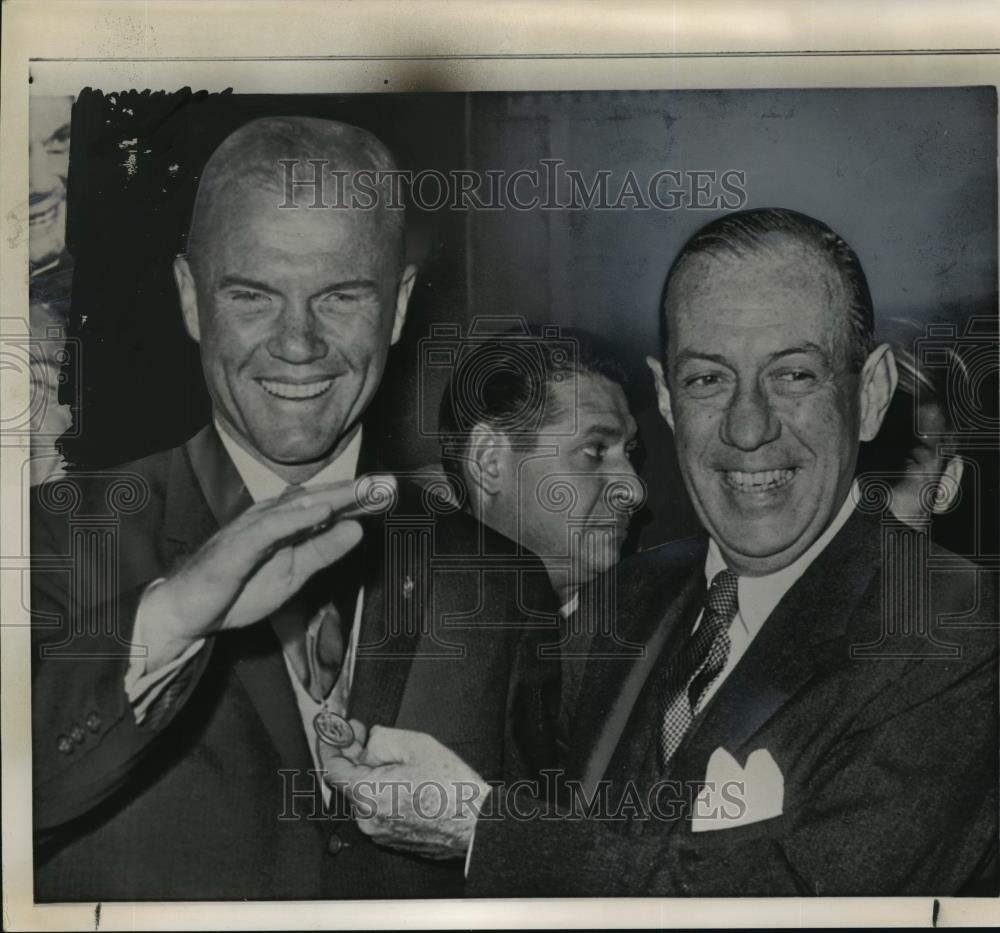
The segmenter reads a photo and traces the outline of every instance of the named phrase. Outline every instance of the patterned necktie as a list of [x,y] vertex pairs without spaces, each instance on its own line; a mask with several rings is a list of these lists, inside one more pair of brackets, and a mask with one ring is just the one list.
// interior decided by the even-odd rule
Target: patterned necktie
[[703,613],[697,629],[689,636],[681,649],[669,663],[661,685],[660,710],[659,758],[661,769],[666,769],[692,724],[700,699],[725,667],[730,649],[729,627],[738,609],[738,577],[728,570],[721,570],[713,579],[707,594]]

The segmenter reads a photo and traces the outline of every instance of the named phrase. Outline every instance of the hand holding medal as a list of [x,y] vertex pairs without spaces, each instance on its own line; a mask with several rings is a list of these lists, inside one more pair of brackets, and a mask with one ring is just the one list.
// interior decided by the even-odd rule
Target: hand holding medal
[[357,719],[348,720],[329,709],[319,711],[312,722],[316,733],[317,757],[323,763],[333,757],[342,757],[356,763],[367,742],[367,727]]

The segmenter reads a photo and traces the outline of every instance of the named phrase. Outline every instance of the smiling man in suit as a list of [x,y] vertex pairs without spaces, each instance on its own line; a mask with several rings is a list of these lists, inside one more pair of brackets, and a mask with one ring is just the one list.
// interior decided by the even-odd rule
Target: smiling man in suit
[[[672,267],[664,296],[664,366],[652,360],[662,413],[674,431],[687,489],[709,536],[646,551],[619,565],[616,635],[647,649],[631,661],[595,659],[587,666],[571,724],[577,759],[566,766],[576,792],[547,802],[482,794],[478,821],[455,803],[445,846],[471,846],[470,892],[485,895],[900,895],[961,893],[981,881],[995,850],[997,831],[997,637],[995,577],[948,553],[921,551],[920,541],[900,540],[854,483],[859,444],[875,437],[897,381],[891,350],[874,344],[872,299],[858,258],[843,239],[819,221],[789,210],[760,209],[727,216],[705,227],[687,243]],[[380,729],[353,759],[329,760],[330,779],[347,785],[362,779],[427,777],[446,762],[448,774],[472,780],[433,739]],[[388,846],[425,841],[436,820],[389,821],[384,805],[363,820],[363,829]],[[898,560],[910,548],[922,561]]]
[[498,571],[487,556],[512,557],[513,546],[381,472],[378,422],[369,418],[390,347],[399,337],[416,271],[404,263],[403,214],[379,202],[369,209],[324,208],[286,183],[285,168],[374,173],[394,168],[386,147],[364,130],[330,121],[294,117],[255,119],[223,140],[201,174],[185,256],[174,263],[184,325],[200,349],[214,420],[187,443],[110,472],[74,475],[40,490],[33,504],[33,713],[37,900],[430,897],[462,893],[461,861],[427,861],[378,849],[348,820],[345,803],[315,778],[320,745],[335,753],[350,737],[345,717],[430,732],[485,774],[523,773],[534,753],[545,755],[544,685],[522,676],[510,687],[527,621],[556,617],[543,566],[533,558],[506,561]]

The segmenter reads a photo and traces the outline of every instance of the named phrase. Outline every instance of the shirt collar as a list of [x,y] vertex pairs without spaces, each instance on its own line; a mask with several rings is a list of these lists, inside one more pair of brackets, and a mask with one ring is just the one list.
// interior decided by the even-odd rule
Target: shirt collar
[[579,590],[577,590],[570,599],[565,602],[559,609],[560,614],[564,619],[568,619],[572,614],[576,612],[579,606]]
[[[220,439],[251,497],[255,503],[281,494],[289,484],[270,469],[246,451],[229,435],[217,417],[214,423]],[[356,477],[361,444],[361,431],[359,427],[348,444],[339,456],[302,485],[309,487],[326,483],[353,481]]]
[[[738,581],[738,618],[751,636],[757,632],[786,593],[827,546],[853,513],[858,490],[855,482],[834,519],[819,537],[800,557],[787,567],[768,575],[756,577],[739,576]],[[706,581],[709,585],[716,574],[727,566],[714,539],[710,539],[705,566]]]

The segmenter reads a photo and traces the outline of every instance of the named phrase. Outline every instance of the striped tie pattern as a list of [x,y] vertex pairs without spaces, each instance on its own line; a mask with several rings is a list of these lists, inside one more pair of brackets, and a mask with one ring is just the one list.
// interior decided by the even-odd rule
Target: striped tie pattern
[[731,646],[729,632],[729,627],[738,609],[738,577],[729,570],[722,570],[713,578],[707,594],[703,613],[696,631],[689,636],[683,647],[669,663],[662,684],[660,697],[661,723],[659,737],[659,757],[661,769],[666,769],[691,726],[700,699],[725,667]]

